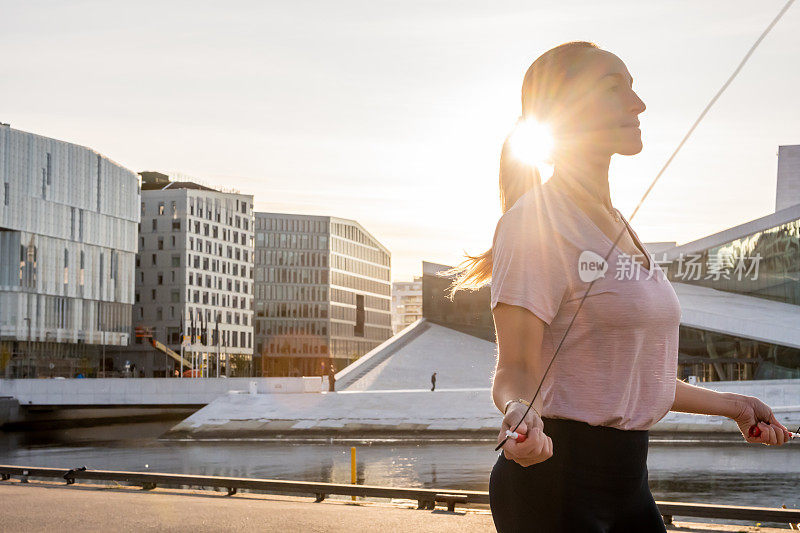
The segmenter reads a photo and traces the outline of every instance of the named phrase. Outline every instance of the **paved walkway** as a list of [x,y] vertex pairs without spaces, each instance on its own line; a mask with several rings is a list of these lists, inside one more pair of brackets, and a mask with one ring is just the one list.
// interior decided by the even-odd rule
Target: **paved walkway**
[[[229,497],[223,492],[158,489],[151,491],[125,487],[37,482],[26,483],[0,481],[0,532],[102,531],[188,531],[195,533],[210,531],[280,531],[354,533],[363,531],[420,532],[452,532],[465,533],[494,531],[490,514],[485,510],[458,511],[453,514],[444,510],[426,511],[395,504],[370,502],[354,504],[344,500],[327,500],[322,503],[314,503],[307,498],[265,495],[246,493]],[[715,531],[778,532],[786,530],[736,526],[695,526],[691,528],[675,527],[671,531]],[[675,526],[688,525],[684,522]]]

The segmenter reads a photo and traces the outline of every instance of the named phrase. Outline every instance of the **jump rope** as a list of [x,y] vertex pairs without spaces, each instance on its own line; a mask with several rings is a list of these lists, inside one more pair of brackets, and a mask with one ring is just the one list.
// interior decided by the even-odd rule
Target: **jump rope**
[[[660,178],[697,127],[712,107],[740,72],[751,56],[772,29],[788,10],[795,0],[788,0],[784,6],[749,49],[734,71],[705,107],[666,162],[662,167],[644,194],[631,215],[629,221],[633,219],[644,201]],[[513,430],[506,430],[506,438],[495,448],[495,452],[502,448],[509,438],[513,438],[519,443],[523,442],[528,436],[524,433],[518,433],[517,429],[527,415],[540,391],[546,376],[559,352],[581,308],[593,285],[600,278],[595,278],[591,282],[581,299],[563,336],[557,347],[553,356],[545,371],[534,395],[518,423],[514,426]],[[628,231],[628,221],[616,238],[608,252],[603,258],[606,263],[622,236]],[[750,427],[748,433],[751,438],[758,438],[761,433],[757,420],[755,425]],[[800,437],[800,427],[797,432],[790,434],[794,437]],[[769,421],[764,422],[769,425]]]

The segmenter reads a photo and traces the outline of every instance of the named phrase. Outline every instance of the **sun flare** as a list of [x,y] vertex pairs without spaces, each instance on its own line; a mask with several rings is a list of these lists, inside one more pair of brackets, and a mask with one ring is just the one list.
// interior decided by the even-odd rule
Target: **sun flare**
[[530,119],[521,122],[515,127],[510,140],[510,145],[514,157],[526,164],[537,167],[543,179],[549,178],[552,173],[552,165],[551,158],[554,142],[552,132],[548,125]]

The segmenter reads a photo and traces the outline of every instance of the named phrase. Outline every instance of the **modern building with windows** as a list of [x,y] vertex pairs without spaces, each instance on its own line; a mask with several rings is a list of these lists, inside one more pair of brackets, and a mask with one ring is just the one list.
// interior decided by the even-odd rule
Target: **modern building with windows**
[[96,376],[102,367],[103,347],[128,345],[134,292],[134,266],[139,208],[138,178],[136,174],[87,147],[13,129],[8,124],[0,124],[0,303],[0,378]]
[[[141,332],[145,332],[177,354],[181,353],[182,333],[187,339],[183,347],[184,357],[207,376],[226,375],[249,375],[253,348],[253,196],[216,190],[190,181],[171,181],[169,176],[156,172],[142,172],[141,224],[136,261],[135,296],[133,326]],[[137,337],[131,349],[119,353],[114,362],[119,370],[125,361],[131,362],[147,376],[172,376],[181,365],[176,359],[150,345],[147,338]],[[191,339],[192,326],[198,335]]]
[[696,375],[703,380],[714,380],[800,378],[800,145],[779,147],[776,212],[714,234],[664,251],[660,262],[680,299],[683,312],[680,343],[681,372],[685,375]]
[[422,317],[422,302],[423,296],[421,276],[415,276],[413,281],[408,281],[394,282],[392,288],[392,329],[395,334],[399,332]]
[[391,256],[389,250],[356,221],[334,217],[273,213],[256,213],[255,296],[255,366],[261,369],[262,375],[274,376],[327,374],[331,364],[339,370],[391,337]]

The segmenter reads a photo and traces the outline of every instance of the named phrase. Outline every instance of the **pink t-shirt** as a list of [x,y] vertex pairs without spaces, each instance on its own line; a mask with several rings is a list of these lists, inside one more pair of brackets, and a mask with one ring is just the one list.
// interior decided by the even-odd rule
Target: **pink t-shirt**
[[[576,318],[542,386],[543,416],[584,421],[591,425],[630,430],[648,429],[667,414],[673,403],[677,377],[678,339],[681,311],[675,291],[649,253],[650,270],[646,269],[642,257],[630,256],[616,246],[605,264],[603,259],[614,244],[569,197],[548,182],[527,192],[500,218],[494,235],[491,293],[491,309],[499,302],[525,307],[546,323],[540,359],[535,362],[540,376],[549,363],[592,279],[597,278]],[[538,382],[532,384],[532,394]]]

